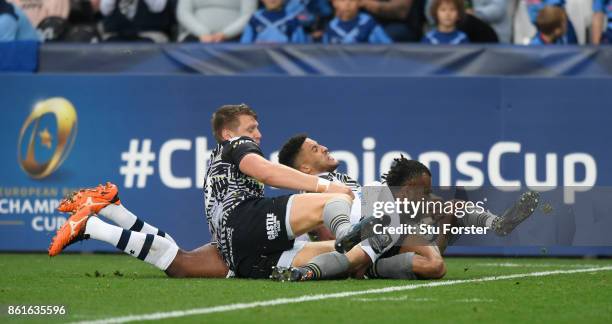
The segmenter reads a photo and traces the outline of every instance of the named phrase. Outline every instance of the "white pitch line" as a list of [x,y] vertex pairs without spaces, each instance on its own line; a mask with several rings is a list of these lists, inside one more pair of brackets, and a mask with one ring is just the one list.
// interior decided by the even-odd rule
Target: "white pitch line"
[[552,263],[520,263],[504,262],[499,263],[478,263],[472,264],[473,266],[494,267],[507,267],[512,268],[525,267],[531,267],[535,268],[540,267],[545,268],[545,267],[568,268],[588,268],[597,267],[601,266],[593,263],[589,264],[574,264]]
[[241,303],[183,310],[136,315],[132,315],[120,317],[115,317],[92,321],[77,322],[83,324],[92,324],[123,323],[135,321],[156,320],[206,314],[226,312],[261,307],[265,307],[298,303],[304,302],[371,294],[376,294],[410,290],[421,288],[429,288],[461,284],[494,281],[530,277],[537,277],[561,274],[570,274],[587,272],[606,271],[612,270],[611,266],[584,269],[564,270],[537,272],[487,277],[475,279],[458,280],[438,281],[421,284],[406,285],[364,290],[360,291],[350,291],[327,294],[309,295],[291,298],[282,298],[270,300],[247,303]]

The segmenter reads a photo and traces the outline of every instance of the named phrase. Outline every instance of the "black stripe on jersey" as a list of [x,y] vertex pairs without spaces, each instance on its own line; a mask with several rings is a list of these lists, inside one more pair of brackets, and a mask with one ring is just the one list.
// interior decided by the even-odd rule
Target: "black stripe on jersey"
[[334,171],[319,175],[320,177],[328,180],[333,182],[334,181],[342,183],[349,187],[352,191],[357,192],[361,192],[361,185],[355,180],[350,177],[346,174],[338,172]]

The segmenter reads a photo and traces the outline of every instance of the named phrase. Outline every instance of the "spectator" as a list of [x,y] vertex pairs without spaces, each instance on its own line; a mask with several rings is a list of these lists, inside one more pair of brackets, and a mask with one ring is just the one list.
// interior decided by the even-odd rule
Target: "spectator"
[[161,43],[169,41],[171,31],[174,21],[174,9],[168,0],[100,0],[100,11],[103,16],[104,37],[106,41],[133,41],[156,42]]
[[98,29],[98,24],[101,19],[99,8],[100,0],[70,0],[70,12],[68,20],[69,21],[70,27],[61,41],[68,42],[93,43],[98,43],[101,39]]
[[[565,10],[566,0],[521,0],[515,14],[515,19],[514,23],[515,27],[515,43],[521,44],[525,44],[529,43],[536,31],[535,28],[535,21],[540,10],[547,6],[556,6]],[[561,40],[563,44],[577,44],[578,40],[576,31],[572,22],[568,18],[567,25],[567,32]],[[590,0],[579,0],[583,2]],[[567,11],[565,16],[569,16]],[[525,12],[527,13],[527,17],[525,17]]]
[[20,8],[4,0],[0,0],[0,41],[31,40],[38,40],[40,39],[38,34],[31,24],[28,18]]
[[470,6],[466,9],[466,13],[477,17],[491,26],[495,31],[500,42],[505,43],[511,43],[512,24],[513,1],[505,0],[467,0],[466,2]]
[[42,37],[45,41],[61,40],[69,26],[67,19],[70,9],[70,0],[9,0],[12,2],[23,10],[23,11],[29,19],[33,27],[37,29]]
[[424,10],[425,12],[425,0],[360,0],[361,8],[373,15],[376,20],[382,25],[388,35],[396,42],[418,42],[422,38],[425,21]]
[[307,34],[314,40],[319,41],[321,38],[326,25],[333,17],[334,12],[328,1],[330,0],[288,0],[286,4],[286,11],[291,14],[296,14],[296,17],[301,24]]
[[531,41],[529,45],[540,45],[563,44],[563,38],[567,31],[567,17],[565,12],[562,8],[555,6],[546,6],[539,11],[535,22],[538,32]]
[[612,44],[612,0],[594,0],[593,6],[592,35],[592,40],[593,44]]
[[284,0],[262,0],[265,8],[255,12],[251,18],[244,31],[241,38],[241,43],[306,43],[307,41],[304,31],[300,23],[297,19],[295,13],[291,14],[286,11]]
[[590,29],[592,25],[593,11],[593,0],[566,0],[565,10],[569,21],[570,21],[574,28],[578,42],[578,44],[586,44],[590,38]]
[[257,8],[257,0],[179,0],[177,8],[177,19],[183,30],[179,39],[186,41],[200,41],[206,43],[215,43],[230,40],[238,40],[240,35],[254,12]]
[[70,0],[8,0],[11,2],[20,7],[29,19],[32,25],[36,28],[45,18],[52,17],[58,17],[67,20],[70,9]]
[[434,0],[431,5],[430,9],[430,13],[434,20],[436,25],[436,28],[426,34],[422,41],[423,43],[434,44],[450,44],[454,45],[459,44],[469,43],[469,40],[467,36],[464,32],[457,30],[457,24],[465,15],[463,0]]
[[[462,19],[457,23],[457,29],[465,33],[468,37],[470,43],[498,43],[499,41],[497,34],[493,28],[484,21],[472,14],[469,14],[466,10],[466,13]],[[434,18],[430,15],[432,0],[428,0],[426,5],[427,11],[427,18],[432,25],[435,25]],[[469,0],[463,2],[465,7],[466,2],[472,9],[472,2]]]
[[100,0],[70,0],[70,11],[68,19],[71,24],[95,24],[101,21],[101,17],[99,9]]
[[385,32],[369,14],[359,12],[359,0],[331,0],[335,11],[335,17],[328,25],[323,37],[323,43],[342,44],[362,43],[381,44],[388,44],[393,42]]

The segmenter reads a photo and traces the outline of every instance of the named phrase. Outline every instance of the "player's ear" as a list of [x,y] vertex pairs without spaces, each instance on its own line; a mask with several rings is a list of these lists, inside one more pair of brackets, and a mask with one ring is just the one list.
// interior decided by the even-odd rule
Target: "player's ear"
[[226,128],[225,128],[223,129],[222,130],[222,136],[224,140],[228,140],[234,137],[232,132],[230,132],[232,131]]

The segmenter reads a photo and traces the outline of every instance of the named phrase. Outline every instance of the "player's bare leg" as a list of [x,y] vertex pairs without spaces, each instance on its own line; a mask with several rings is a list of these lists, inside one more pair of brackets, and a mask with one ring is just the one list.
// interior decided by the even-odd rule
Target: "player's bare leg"
[[[138,240],[133,238],[131,243],[126,237],[140,237],[139,233],[153,235],[162,237],[170,242],[154,237],[151,244],[158,240],[164,243],[157,243],[165,248],[177,250],[176,255],[167,269],[163,269],[170,277],[195,277],[222,278],[227,275],[227,268],[215,246],[208,244],[192,251],[186,251],[179,249],[172,237],[137,217],[123,206],[118,197],[117,187],[111,183],[107,183],[94,188],[81,189],[62,200],[58,209],[63,212],[75,213],[79,208],[88,209],[88,213],[102,215],[116,223],[124,231],[120,232],[115,226],[93,219],[91,226],[100,228],[104,230],[97,230],[92,237],[104,240],[135,256],[135,247],[126,248]],[[57,255],[67,244],[57,246],[50,250],[50,254]],[[120,233],[119,239],[112,236],[112,232]],[[83,220],[83,234],[85,234],[85,220]],[[89,217],[89,215],[84,215],[80,218]],[[71,219],[78,216],[72,215]],[[115,239],[120,240],[115,243]]]
[[349,251],[360,242],[373,234],[371,228],[381,220],[374,217],[366,217],[359,223],[355,225],[351,225],[349,217],[351,208],[352,200],[350,196],[343,194],[315,194],[308,193],[306,194],[293,195],[289,218],[293,238],[318,228],[323,224],[330,230],[336,238],[336,250],[342,253]]
[[358,245],[345,254],[342,254],[334,250],[334,241],[326,241],[307,243],[301,251],[294,257],[291,268],[274,267],[271,278],[277,281],[300,281],[318,279],[336,279],[345,278],[352,272],[362,267],[366,267],[371,264],[371,260],[367,253]]
[[194,250],[188,251],[179,250],[174,260],[165,272],[168,276],[176,278],[225,278],[228,272],[228,268],[222,258],[220,253],[215,245],[209,243]]
[[434,245],[427,245],[425,246],[418,246],[408,247],[404,249],[400,249],[400,256],[407,253],[413,253],[412,260],[412,272],[420,279],[441,279],[446,273],[446,265],[438,247]]
[[[350,269],[370,259],[365,252],[358,248],[352,248],[371,234],[365,227],[371,227],[378,219],[372,217],[366,218],[356,225],[351,225],[349,217],[351,209],[352,200],[350,196],[342,194],[302,194],[293,196],[289,215],[290,237],[294,237],[308,232],[318,228],[323,224],[336,236],[335,249],[340,251],[324,253],[316,253],[315,258],[309,258],[318,247],[306,245],[306,251],[301,251],[290,268],[274,267],[271,279],[282,281],[287,280],[293,281],[319,279],[329,279],[346,276]],[[339,252],[349,251],[346,255]],[[303,262],[308,259],[308,263]]]
[[[317,228],[325,223],[325,208],[328,203],[335,203],[347,205],[350,213],[350,207],[352,203],[352,199],[349,195],[330,193],[325,193],[319,194],[307,193],[293,196],[289,219],[289,222],[294,235],[296,237]],[[330,230],[335,231],[331,227]]]
[[305,266],[307,263],[317,256],[325,253],[334,252],[334,241],[322,241],[320,242],[309,242],[297,253],[292,262],[291,265],[295,267]]
[[[319,242],[308,242],[301,251],[297,253],[294,259],[293,258],[292,266],[297,267],[304,266],[315,257],[322,254],[335,251],[334,246],[334,241],[323,241]],[[346,253],[348,259],[350,264],[351,270],[364,264],[369,265],[370,259],[368,255],[359,247],[355,247],[350,251]]]
[[418,235],[406,237],[397,254],[390,257],[383,258],[379,258],[372,266],[368,268],[365,275],[369,278],[402,279],[414,280],[417,279],[441,279],[446,273],[446,267],[440,250],[435,244],[434,246]]

